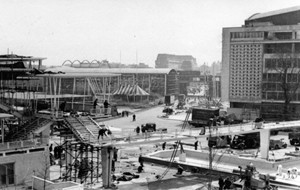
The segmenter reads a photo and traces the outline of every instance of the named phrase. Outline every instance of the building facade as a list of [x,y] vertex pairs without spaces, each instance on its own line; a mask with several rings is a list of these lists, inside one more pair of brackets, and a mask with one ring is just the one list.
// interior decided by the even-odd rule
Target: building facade
[[220,76],[207,75],[203,75],[200,71],[178,71],[178,78],[179,94],[183,94],[187,96],[203,97],[214,98],[220,98]]
[[178,70],[193,70],[197,67],[197,63],[196,60],[193,56],[189,55],[180,55],[162,54],[158,54],[157,58],[155,62],[155,68],[168,68]]
[[[288,77],[293,79],[285,81],[288,83],[299,83],[300,79],[297,73],[300,67],[298,63],[300,52],[300,17],[300,7],[289,8],[260,14],[256,14],[246,19],[244,25],[240,27],[223,28],[222,61],[222,81],[221,85],[222,91],[222,100],[229,101],[232,108],[258,107],[262,107],[276,103],[281,106],[285,100],[283,93],[282,82],[277,78],[283,73],[279,71],[284,67],[289,67]],[[297,111],[296,104],[300,103],[300,92],[297,88],[295,94],[292,99],[291,104],[296,106],[293,109]],[[284,56],[285,61],[282,62]],[[278,108],[274,111],[278,112]]]

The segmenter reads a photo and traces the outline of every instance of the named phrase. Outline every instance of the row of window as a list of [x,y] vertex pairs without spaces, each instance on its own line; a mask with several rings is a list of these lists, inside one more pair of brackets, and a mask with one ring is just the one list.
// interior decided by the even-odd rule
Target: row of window
[[258,31],[254,31],[256,32],[231,32],[230,35],[231,39],[246,38],[263,38],[264,36],[264,32]]
[[230,98],[239,98],[243,97],[247,98],[252,97],[258,97],[256,98],[260,97],[260,94],[250,94],[252,93],[248,94],[235,93],[231,93],[230,96]]
[[241,92],[245,91],[246,92],[259,93],[259,90],[254,90],[253,88],[247,87],[249,88],[242,88],[244,89],[237,88],[233,88],[232,87],[231,92]]
[[255,61],[259,62],[263,59],[260,57],[251,57],[247,56],[243,57],[235,56],[236,57],[232,56],[231,59],[231,61]]
[[244,47],[248,48],[246,47],[251,48],[251,47],[254,48],[261,47],[261,44],[234,44],[230,46],[233,48],[242,48],[240,47],[246,48]]
[[[239,73],[239,76],[238,74],[231,76],[231,79],[234,80],[250,80],[250,75],[246,76],[241,74],[246,74],[246,72],[242,72],[244,73]],[[258,74],[253,74],[251,77],[251,78],[256,79],[260,79],[260,75]]]
[[231,61],[231,66],[236,67],[241,67],[249,65],[249,66],[256,67],[261,67],[260,61],[243,60],[237,60],[235,61]]
[[258,95],[260,94],[260,91],[255,91],[247,90],[243,89],[245,90],[237,90],[231,91],[230,95],[231,93],[232,95],[237,94],[250,94],[248,93]]
[[259,54],[262,53],[262,48],[247,48],[241,47],[235,48],[231,47],[231,53],[238,54],[251,53],[255,53]]
[[246,65],[242,67],[234,67],[230,70],[233,71],[245,71],[243,70],[248,71],[259,71],[262,69],[259,67],[255,67]]
[[256,71],[257,73],[261,73],[261,69],[262,68],[258,67],[244,66],[242,67],[232,67],[230,71],[234,71],[232,72],[236,71],[240,72],[244,71],[245,72]]
[[231,49],[231,50],[230,54],[235,55],[242,55],[246,54],[257,55],[257,56],[261,54],[263,52],[260,50],[252,50],[248,49],[250,50],[246,49]]
[[231,66],[236,67],[242,67],[248,65],[252,67],[261,67],[261,63],[260,65],[261,61],[259,60],[250,60],[246,59],[248,60],[238,59],[232,59],[231,62]]
[[[262,92],[262,99],[271,100],[283,100],[285,99],[284,96],[283,92]],[[300,101],[300,93],[296,93],[292,98],[292,101]]]
[[298,58],[289,58],[281,59],[283,58],[279,59],[281,58],[277,59],[265,59],[265,68],[269,69],[286,68],[300,68],[300,59]]

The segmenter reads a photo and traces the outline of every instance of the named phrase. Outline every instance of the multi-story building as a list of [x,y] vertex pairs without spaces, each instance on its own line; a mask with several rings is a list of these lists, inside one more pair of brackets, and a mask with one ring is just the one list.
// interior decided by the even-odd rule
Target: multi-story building
[[193,70],[197,67],[197,63],[195,58],[193,56],[189,55],[180,55],[162,54],[158,54],[157,58],[155,62],[155,68],[169,68],[179,70]]
[[[290,8],[259,14],[255,14],[246,19],[244,25],[240,27],[223,28],[222,61],[222,81],[221,85],[222,91],[222,100],[229,101],[231,108],[237,108],[244,109],[248,107],[265,108],[272,104],[275,112],[280,112],[278,108],[283,106],[285,100],[281,86],[281,81],[277,79],[280,73],[278,68],[282,68],[279,63],[283,56],[292,55],[295,59],[289,61],[298,63],[300,52],[300,6]],[[296,104],[300,103],[300,91],[296,89],[296,95],[292,97],[291,105],[294,105],[293,111],[297,112]],[[288,67],[294,67],[294,73],[299,68],[298,64],[292,64]],[[295,75],[295,81],[298,82],[300,81],[299,75]],[[282,64],[286,65],[288,61]]]

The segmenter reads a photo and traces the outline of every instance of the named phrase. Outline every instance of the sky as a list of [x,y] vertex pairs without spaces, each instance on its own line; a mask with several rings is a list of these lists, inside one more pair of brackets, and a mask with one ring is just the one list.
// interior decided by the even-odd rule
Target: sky
[[16,0],[0,0],[1,15],[0,20],[0,54],[11,53],[21,55],[47,58],[42,64],[47,66],[60,65],[66,60],[89,60],[107,60],[111,62],[119,62],[126,64],[145,63],[154,68],[156,57],[160,53],[183,55],[191,55],[196,58],[198,65],[206,64],[210,65],[213,61],[221,61],[222,49],[222,27],[239,27],[244,24],[244,20],[256,13],[262,13],[300,5],[300,0],[178,0],[28,0],[24,1]]

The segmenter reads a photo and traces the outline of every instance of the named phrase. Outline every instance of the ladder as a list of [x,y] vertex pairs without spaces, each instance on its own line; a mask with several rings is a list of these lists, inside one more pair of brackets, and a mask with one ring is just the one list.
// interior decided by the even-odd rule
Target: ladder
[[187,112],[185,119],[182,126],[182,130],[183,132],[188,124],[189,118],[191,114],[192,110],[190,109],[188,109]]

